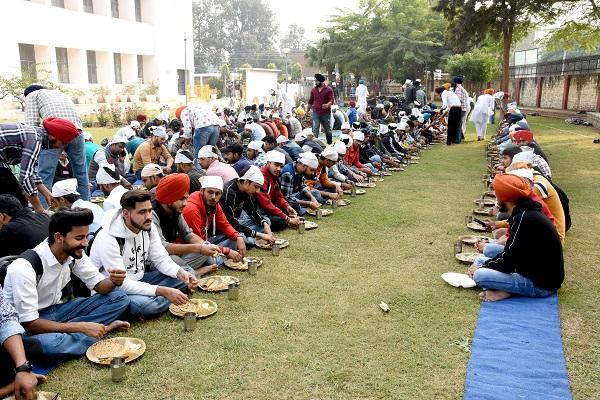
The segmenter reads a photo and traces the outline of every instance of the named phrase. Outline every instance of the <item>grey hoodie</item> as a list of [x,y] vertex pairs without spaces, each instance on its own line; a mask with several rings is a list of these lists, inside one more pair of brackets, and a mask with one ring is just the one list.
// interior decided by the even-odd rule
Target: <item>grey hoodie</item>
[[[162,244],[156,228],[153,223],[149,232],[141,231],[137,234],[128,229],[123,219],[122,209],[115,209],[105,212],[101,229],[94,240],[89,258],[100,270],[104,274],[108,276],[107,268],[118,268],[127,270],[127,276],[123,284],[118,288],[128,294],[134,294],[150,296],[155,296],[157,285],[152,285],[141,281],[144,275],[146,263],[151,263],[160,272],[175,279],[180,268],[170,257]],[[124,238],[123,255],[120,254],[120,247],[116,238]]]

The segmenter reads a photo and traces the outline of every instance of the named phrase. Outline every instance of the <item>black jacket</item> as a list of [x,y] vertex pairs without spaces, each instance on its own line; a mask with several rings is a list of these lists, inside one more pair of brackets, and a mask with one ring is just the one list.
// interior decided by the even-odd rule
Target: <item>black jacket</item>
[[536,287],[548,290],[558,290],[564,279],[564,268],[561,242],[555,227],[541,211],[541,205],[536,201],[529,199],[525,199],[516,206],[508,220],[510,228],[510,235],[503,252],[485,263],[484,267],[507,273],[515,272],[531,280]]
[[12,218],[10,222],[0,229],[0,257],[11,255],[17,255],[28,249],[32,249],[48,237],[49,216],[41,213],[35,213],[27,208],[23,208]]
[[239,219],[244,210],[254,224],[262,227],[263,223],[268,221],[259,207],[258,201],[255,196],[249,196],[240,192],[238,188],[238,177],[230,181],[225,183],[223,194],[220,200],[220,204],[227,219],[236,231],[243,233],[247,237],[255,237],[257,232],[244,225],[240,224]]

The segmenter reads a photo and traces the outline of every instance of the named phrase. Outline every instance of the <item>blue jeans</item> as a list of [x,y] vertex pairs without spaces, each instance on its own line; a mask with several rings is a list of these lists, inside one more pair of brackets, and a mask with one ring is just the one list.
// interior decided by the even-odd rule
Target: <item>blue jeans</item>
[[[145,319],[165,312],[169,307],[171,303],[168,299],[162,296],[128,295],[130,302],[128,311],[131,317],[135,319]],[[178,279],[167,276],[158,271],[145,272],[141,281],[150,284],[182,290],[186,289],[187,285]],[[194,275],[194,271],[189,267],[181,267],[188,272]]]
[[[64,150],[67,154],[75,177],[78,183],[77,190],[80,194],[83,200],[90,201],[90,191],[88,175],[86,165],[86,160],[83,135],[80,135],[64,147]],[[57,164],[63,149],[45,149],[40,152],[38,171],[39,175],[42,180],[44,185],[51,191]],[[44,198],[40,193],[39,197],[43,207],[47,208],[48,206]]]
[[473,279],[477,284],[480,287],[484,289],[499,290],[518,295],[529,297],[546,297],[556,293],[554,291],[538,288],[534,285],[532,281],[521,275],[516,273],[512,273],[508,274],[491,269],[482,267],[475,271]]
[[[208,145],[216,145],[217,140],[219,136],[220,129],[218,125],[211,125],[195,129],[193,137],[194,157],[196,157],[201,147]],[[196,167],[198,167],[196,159]]]
[[[242,211],[242,212],[238,221],[242,225],[257,232],[264,232],[264,227],[258,225],[250,218],[246,212]],[[247,237],[242,234],[244,237],[245,243],[250,246],[254,246],[256,243],[256,239],[252,237]]]
[[499,254],[503,252],[504,248],[504,245],[502,245],[494,243],[489,243],[484,246],[484,250],[483,253],[485,257],[492,258]]
[[332,134],[330,122],[331,114],[329,113],[322,115],[318,114],[311,110],[312,130],[314,135],[318,138],[320,130],[320,127],[322,124],[325,130],[325,133],[327,144],[332,144],[333,139],[332,138]]
[[[93,322],[105,325],[114,321],[122,315],[129,305],[130,299],[126,294],[120,291],[112,291],[105,295],[96,294],[88,298],[76,298],[67,302],[55,305],[39,311],[39,318],[63,323],[72,322]],[[33,335],[25,335],[25,337],[39,341],[49,364],[84,355],[89,346],[95,343],[96,339],[81,333],[45,333]]]

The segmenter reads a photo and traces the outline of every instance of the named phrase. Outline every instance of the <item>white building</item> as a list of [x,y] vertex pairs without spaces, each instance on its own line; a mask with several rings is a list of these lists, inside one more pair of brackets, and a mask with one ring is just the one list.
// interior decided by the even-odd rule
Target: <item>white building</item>
[[192,13],[192,0],[2,0],[0,7],[3,21],[0,25],[0,76],[7,77],[18,75],[35,65],[40,74],[49,71],[49,79],[72,89],[80,89],[88,92],[95,87],[102,86],[110,89],[113,96],[120,94],[123,86],[134,84],[138,90],[153,82],[159,86],[158,96],[161,102],[185,100],[185,74],[189,85],[193,66]]

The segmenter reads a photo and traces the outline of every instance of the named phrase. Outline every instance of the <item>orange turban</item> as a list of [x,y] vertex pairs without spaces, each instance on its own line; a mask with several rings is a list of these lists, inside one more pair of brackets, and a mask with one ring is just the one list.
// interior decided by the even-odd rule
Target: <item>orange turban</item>
[[531,188],[529,183],[523,178],[518,176],[507,174],[499,174],[494,177],[493,186],[498,200],[505,202],[515,202],[523,198],[528,198],[531,193]]
[[177,119],[181,119],[181,114],[183,111],[187,106],[184,105],[177,108],[175,112],[175,115]]
[[447,90],[449,90],[451,86],[451,84],[449,83],[445,83],[440,86],[444,87]]
[[190,189],[190,180],[188,175],[183,173],[174,173],[161,179],[156,190],[156,200],[162,204],[171,204],[181,200]]
[[495,93],[494,89],[490,88],[486,89],[484,91],[485,94],[493,95]]

